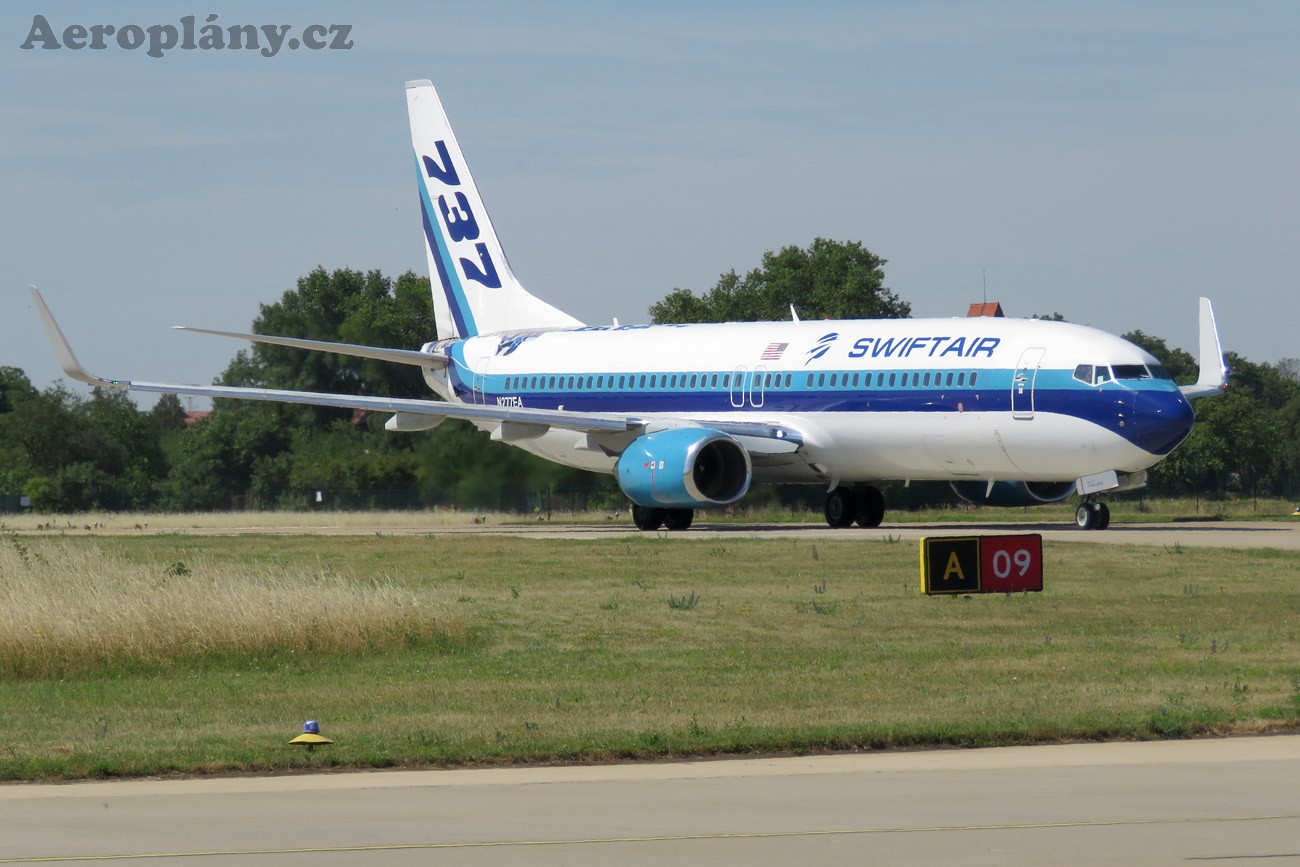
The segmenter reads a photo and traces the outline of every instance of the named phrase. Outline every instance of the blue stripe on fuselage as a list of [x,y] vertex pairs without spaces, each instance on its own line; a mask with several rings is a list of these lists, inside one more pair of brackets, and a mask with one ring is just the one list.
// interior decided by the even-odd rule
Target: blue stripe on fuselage
[[[795,376],[790,388],[775,387],[761,390],[762,406],[749,405],[750,388],[745,387],[745,406],[733,406],[731,390],[718,387],[687,387],[571,389],[562,386],[554,389],[507,388],[516,378],[567,381],[570,373],[489,375],[486,379],[483,401],[491,405],[520,399],[525,407],[596,413],[716,415],[720,413],[746,414],[972,412],[1011,413],[1013,370],[978,370],[979,386],[837,388],[806,386],[806,371],[779,371],[780,382],[788,372]],[[1073,379],[1072,371],[1039,370],[1033,394],[1033,412],[1068,416],[1091,422],[1155,455],[1166,455],[1185,437],[1191,426],[1191,410],[1174,383],[1166,380],[1128,380],[1089,387]],[[584,372],[581,380],[629,376],[639,382],[643,374],[596,374]],[[732,372],[717,372],[719,382]],[[666,375],[655,371],[656,382]]]

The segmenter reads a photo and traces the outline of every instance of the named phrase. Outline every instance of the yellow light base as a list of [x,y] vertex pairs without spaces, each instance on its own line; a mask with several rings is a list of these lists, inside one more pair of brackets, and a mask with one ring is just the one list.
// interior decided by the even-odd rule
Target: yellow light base
[[332,744],[334,741],[321,735],[312,733],[303,733],[291,740],[288,744],[295,745],[303,745],[311,747],[321,745]]

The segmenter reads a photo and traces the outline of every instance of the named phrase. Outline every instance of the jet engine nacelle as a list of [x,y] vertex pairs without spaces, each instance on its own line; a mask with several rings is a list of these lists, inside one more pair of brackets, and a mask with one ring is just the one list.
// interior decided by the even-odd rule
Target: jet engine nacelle
[[673,428],[644,435],[631,442],[614,465],[619,488],[636,504],[644,507],[693,508],[725,506],[738,500],[745,494],[750,484],[752,469],[748,452],[732,437],[719,431],[701,428]]
[[996,482],[989,492],[987,482],[967,481],[950,483],[952,490],[965,501],[978,505],[1009,507],[1041,505],[1061,502],[1075,492],[1076,483],[1072,480],[1061,482]]

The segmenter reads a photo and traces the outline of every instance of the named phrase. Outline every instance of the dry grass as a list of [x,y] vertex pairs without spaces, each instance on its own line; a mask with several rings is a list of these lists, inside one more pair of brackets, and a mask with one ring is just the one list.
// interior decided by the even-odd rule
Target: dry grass
[[119,551],[55,540],[34,547],[11,535],[0,546],[0,672],[23,676],[78,673],[115,665],[158,664],[223,654],[372,652],[383,648],[462,640],[465,632],[459,621],[442,613],[445,606],[387,578],[357,580],[317,564],[249,566],[205,556],[183,560],[129,560]]

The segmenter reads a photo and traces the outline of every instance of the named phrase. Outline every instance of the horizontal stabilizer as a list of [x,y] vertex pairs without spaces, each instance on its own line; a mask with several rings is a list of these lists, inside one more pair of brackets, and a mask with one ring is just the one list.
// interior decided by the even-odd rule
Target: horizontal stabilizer
[[295,338],[235,332],[180,326],[172,326],[176,330],[235,338],[261,343],[315,351],[330,352],[343,355],[424,367],[439,368],[447,366],[448,361],[445,356],[438,356],[416,350],[407,350]]

